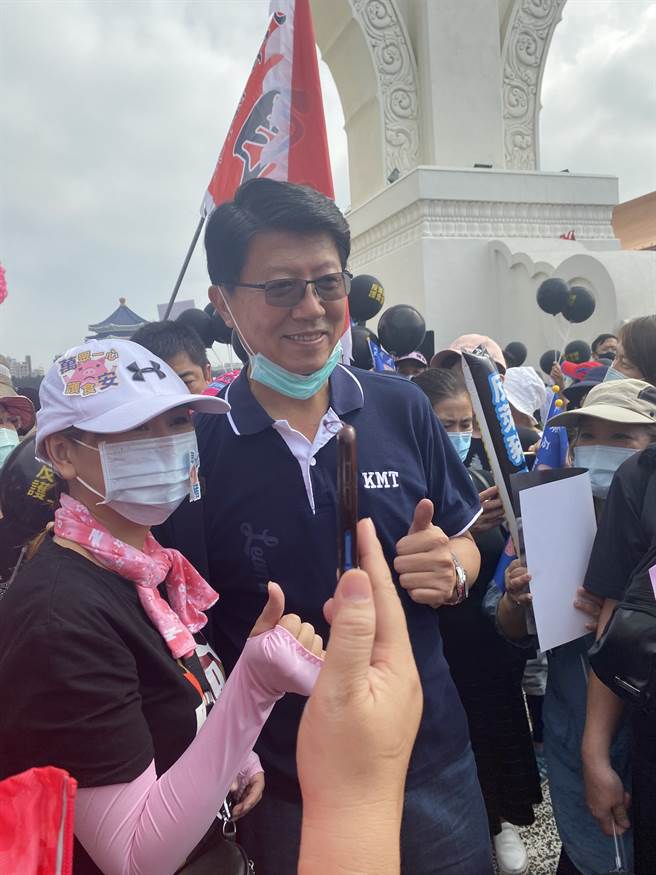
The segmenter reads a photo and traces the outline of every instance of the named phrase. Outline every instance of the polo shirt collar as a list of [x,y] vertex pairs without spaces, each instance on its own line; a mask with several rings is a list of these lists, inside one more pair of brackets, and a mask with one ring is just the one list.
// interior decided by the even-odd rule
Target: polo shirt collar
[[342,365],[337,365],[330,378],[330,406],[340,416],[364,407],[364,394],[362,386],[352,370],[348,369]]
[[231,410],[226,414],[233,430],[238,435],[250,435],[258,433],[271,426],[274,421],[256,399],[252,393],[247,374],[247,367],[244,367],[238,378],[229,385],[224,396],[225,400],[231,405]]
[[[272,425],[274,421],[263,408],[253,395],[247,375],[247,368],[243,367],[240,376],[229,385],[223,398],[232,406],[227,416],[233,431],[238,435],[251,435],[263,431]],[[330,378],[330,406],[340,416],[363,407],[364,403],[364,394],[360,382],[352,371],[338,364]]]

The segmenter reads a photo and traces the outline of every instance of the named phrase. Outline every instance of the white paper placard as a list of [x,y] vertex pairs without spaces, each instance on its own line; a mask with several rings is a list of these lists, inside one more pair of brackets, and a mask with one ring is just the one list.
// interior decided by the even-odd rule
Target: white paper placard
[[586,634],[587,616],[573,606],[577,588],[582,587],[597,527],[589,476],[586,472],[569,478],[525,489],[519,493],[523,534],[527,565],[531,578],[532,602],[540,649],[545,651],[578,638]]

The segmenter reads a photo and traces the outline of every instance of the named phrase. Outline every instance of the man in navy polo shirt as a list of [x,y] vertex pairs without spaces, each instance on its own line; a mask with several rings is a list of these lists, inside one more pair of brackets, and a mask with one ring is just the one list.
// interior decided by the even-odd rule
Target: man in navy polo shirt
[[[234,664],[266,597],[267,581],[278,580],[285,592],[287,609],[308,618],[322,635],[328,631],[321,609],[334,592],[336,576],[336,434],[344,421],[357,430],[360,516],[372,518],[399,588],[425,696],[424,716],[408,774],[402,840],[403,871],[409,875],[492,875],[487,821],[469,743],[466,721],[443,654],[436,607],[458,603],[479,572],[479,555],[468,530],[480,511],[476,491],[422,392],[407,381],[351,369],[338,364],[350,276],[345,270],[350,248],[350,228],[333,201],[308,188],[259,178],[242,185],[233,202],[220,205],[209,219],[205,237],[212,302],[228,324],[235,327],[250,357],[249,367],[222,393],[232,406],[227,417],[197,417],[196,426],[206,490],[204,517],[211,583],[222,595],[211,619],[210,635],[228,669]],[[268,783],[262,801],[239,825],[239,835],[261,875],[292,875],[296,872],[301,822],[301,801],[295,766],[296,735],[305,700],[289,695],[275,707],[257,745]]]

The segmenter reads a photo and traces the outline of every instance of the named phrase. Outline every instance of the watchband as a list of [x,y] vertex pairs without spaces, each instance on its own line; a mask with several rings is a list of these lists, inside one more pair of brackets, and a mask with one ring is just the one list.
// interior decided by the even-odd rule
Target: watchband
[[463,602],[468,597],[467,575],[464,568],[456,555],[453,552],[451,555],[453,560],[456,577],[456,582],[453,597],[445,604],[453,606],[457,605]]

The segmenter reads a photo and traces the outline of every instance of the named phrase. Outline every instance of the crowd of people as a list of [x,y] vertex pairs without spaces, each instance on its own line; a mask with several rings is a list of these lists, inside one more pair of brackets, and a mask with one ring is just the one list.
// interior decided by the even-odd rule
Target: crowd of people
[[[169,321],[147,324],[130,339],[86,340],[58,357],[42,381],[37,407],[14,389],[8,369],[0,362],[0,478],[22,440],[34,439],[36,458],[51,471],[58,496],[52,520],[28,543],[12,543],[0,608],[0,691],[7,706],[0,711],[0,781],[45,765],[59,767],[76,779],[74,872],[78,875],[217,875],[253,871],[260,875],[442,875],[528,875],[531,827],[547,781],[562,849],[557,874],[656,873],[656,665],[656,315],[644,315],[594,339],[587,368],[571,373],[562,357],[544,379],[486,335],[462,335],[429,359],[418,350],[398,358],[396,375],[368,372],[343,364],[341,341],[349,289],[350,230],[335,202],[309,188],[260,178],[246,183],[209,217],[205,234],[210,300],[249,356],[236,379],[213,381],[205,344],[189,326]],[[501,376],[526,459],[538,454],[545,428],[567,429],[567,466],[588,470],[599,528],[574,608],[584,616],[588,634],[541,654],[533,620],[530,566],[522,552],[498,574],[508,549],[509,523],[463,373],[463,352],[484,355]],[[344,423],[355,427],[358,441],[358,567],[337,581],[337,435]],[[576,508],[564,508],[562,518],[544,521],[556,534]],[[558,415],[549,417],[554,390],[563,401]]]

